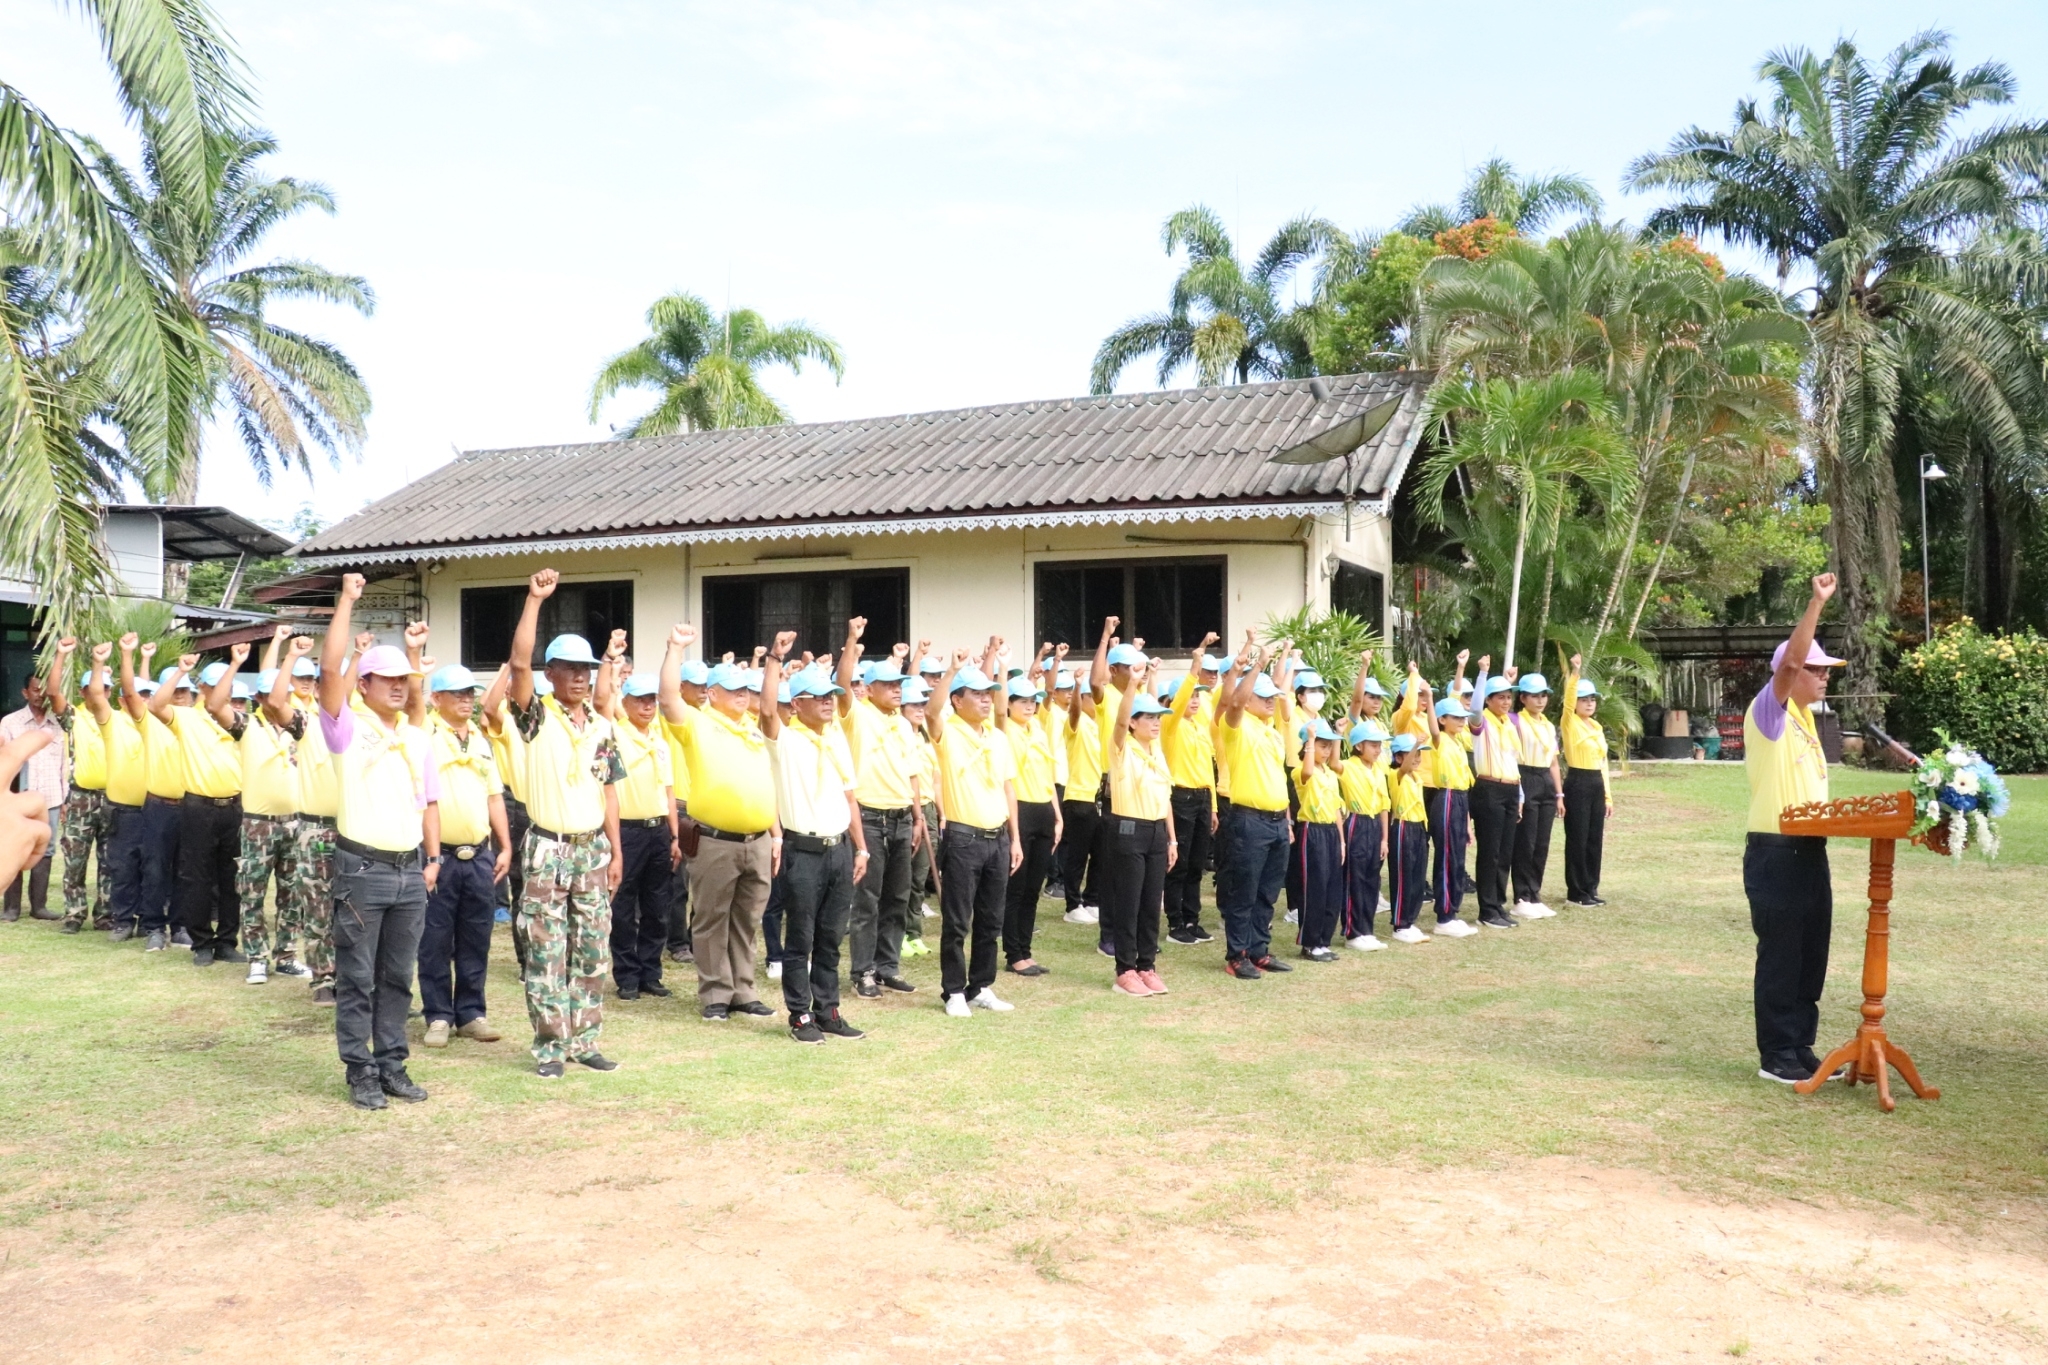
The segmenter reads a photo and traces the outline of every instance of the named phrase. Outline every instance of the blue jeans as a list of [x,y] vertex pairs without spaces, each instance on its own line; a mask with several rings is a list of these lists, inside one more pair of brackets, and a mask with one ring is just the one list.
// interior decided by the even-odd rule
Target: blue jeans
[[336,1033],[339,1056],[352,1076],[375,1066],[388,1074],[401,1069],[409,1053],[406,1029],[426,905],[424,878],[417,860],[407,869],[364,858],[347,850],[336,849],[332,885],[332,931],[336,965]]
[[1223,820],[1227,834],[1218,866],[1217,893],[1228,958],[1249,957],[1255,959],[1269,955],[1272,915],[1286,876],[1289,835],[1288,813],[1284,810],[1268,812],[1233,804]]
[[494,850],[487,843],[467,862],[446,853],[440,863],[436,887],[427,902],[418,953],[419,990],[425,1020],[443,1020],[459,1027],[486,1015],[485,982],[495,916]]

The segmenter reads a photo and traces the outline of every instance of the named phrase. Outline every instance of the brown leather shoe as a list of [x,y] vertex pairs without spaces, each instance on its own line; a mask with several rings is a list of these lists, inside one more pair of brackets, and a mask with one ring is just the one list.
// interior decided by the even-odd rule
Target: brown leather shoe
[[491,1027],[485,1017],[480,1016],[460,1026],[457,1031],[462,1037],[481,1042],[494,1042],[502,1039],[502,1034]]

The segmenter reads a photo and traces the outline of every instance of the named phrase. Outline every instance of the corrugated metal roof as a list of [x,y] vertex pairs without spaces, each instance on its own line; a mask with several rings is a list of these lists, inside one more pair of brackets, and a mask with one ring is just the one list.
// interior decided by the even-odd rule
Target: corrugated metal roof
[[816,522],[1187,504],[1291,502],[1344,496],[1346,462],[1275,466],[1271,458],[1392,399],[1402,400],[1390,422],[1358,451],[1349,490],[1370,501],[1390,494],[1419,435],[1425,372],[1322,378],[1328,398],[1317,400],[1307,380],[1056,400],[828,423],[735,429],[656,438],[467,453],[298,546],[294,553],[316,555],[713,527],[784,527]]

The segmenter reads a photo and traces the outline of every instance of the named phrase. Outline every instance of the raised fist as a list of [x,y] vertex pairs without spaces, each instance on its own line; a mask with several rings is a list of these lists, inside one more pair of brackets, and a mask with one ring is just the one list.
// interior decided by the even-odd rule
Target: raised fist
[[1824,601],[1834,596],[1838,586],[1838,576],[1830,571],[1814,577],[1812,581],[1814,595]]
[[102,642],[93,646],[91,656],[95,665],[104,665],[110,659],[113,647],[111,643]]
[[1104,617],[1103,630],[1105,634],[1113,634],[1120,622],[1120,617],[1113,615]]
[[273,640],[281,645],[291,637],[293,627],[288,623],[280,622],[273,629]]
[[958,648],[953,651],[952,660],[953,668],[956,672],[967,664],[970,657],[969,651],[963,648]]
[[552,569],[541,569],[529,577],[529,598],[544,600],[552,595],[560,581],[559,573]]
[[340,588],[340,597],[342,601],[351,604],[360,599],[366,586],[366,577],[359,573],[349,573],[342,576]]
[[856,616],[849,619],[847,637],[849,642],[859,642],[863,637],[867,622],[865,617]]
[[[159,646],[157,642],[152,641],[141,645],[138,653],[145,664],[157,653]],[[126,638],[131,640],[135,638],[133,631]]]
[[139,640],[137,632],[131,630],[120,636],[118,643],[120,648],[125,652],[132,651],[137,647]]
[[697,634],[695,626],[685,623],[679,623],[672,626],[669,636],[669,644],[679,649],[686,648],[696,640]]
[[229,651],[231,663],[237,667],[246,662],[250,654],[251,646],[247,643],[238,643],[231,646]]
[[189,674],[196,668],[201,658],[198,654],[187,654],[179,657],[177,661],[177,667],[181,672]]
[[609,640],[605,652],[607,659],[619,659],[625,654],[628,644],[628,633],[623,629],[615,629],[610,632]]
[[1570,670],[1575,673],[1582,671],[1583,657],[1581,654],[1573,654],[1570,660]]
[[311,652],[315,644],[311,636],[292,636],[286,647],[290,657],[295,660]]
[[404,644],[409,651],[424,648],[429,636],[429,627],[423,622],[414,621],[407,624],[403,632]]
[[354,652],[358,655],[365,653],[376,645],[376,637],[374,632],[362,631],[357,634],[354,640]]
[[1206,651],[1208,647],[1218,642],[1221,638],[1217,632],[1212,631],[1205,634],[1197,648],[1201,651]]
[[60,659],[69,657],[77,648],[78,641],[73,637],[67,636],[59,639],[56,648],[57,655]]
[[1469,649],[1462,649],[1457,653],[1455,661],[1462,668],[1468,664],[1471,656]]
[[1490,654],[1481,656],[1478,667],[1481,673],[1486,673],[1490,672],[1491,658]]
[[779,631],[776,635],[772,652],[778,663],[786,658],[796,642],[797,634],[793,631]]

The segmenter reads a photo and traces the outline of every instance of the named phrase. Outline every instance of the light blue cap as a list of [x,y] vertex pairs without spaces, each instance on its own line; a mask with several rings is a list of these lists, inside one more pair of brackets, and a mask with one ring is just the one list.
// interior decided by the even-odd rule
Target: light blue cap
[[1132,700],[1132,716],[1164,714],[1169,710],[1154,697],[1141,692]]
[[255,696],[255,692],[248,680],[239,675],[232,681],[230,694],[232,699],[245,701],[252,700]]
[[536,694],[543,696],[550,696],[554,694],[554,687],[551,681],[543,676],[536,676],[533,681],[533,687]]
[[198,681],[200,685],[210,688],[228,673],[229,666],[226,662],[216,661],[206,665],[200,672]]
[[1005,689],[1008,697],[1016,699],[1042,700],[1045,695],[1044,689],[1027,677],[1015,677],[1008,682]]
[[853,674],[854,681],[862,685],[866,685],[871,681],[876,665],[875,661],[862,660],[857,664]]
[[1080,695],[1091,695],[1093,690],[1090,678],[1086,673],[1076,673],[1074,686]]
[[1143,666],[1147,661],[1145,654],[1133,644],[1119,643],[1109,649],[1106,662],[1112,666]]
[[622,695],[628,697],[641,697],[658,695],[660,686],[658,675],[642,670],[629,675],[622,684]]
[[319,665],[309,656],[301,656],[292,664],[292,677],[318,678],[320,674]]
[[946,661],[937,655],[926,655],[919,662],[917,671],[921,674],[943,674],[946,669]]
[[592,651],[589,642],[580,635],[562,634],[550,641],[544,653],[544,663],[563,662],[573,664],[596,665],[599,661]]
[[1362,690],[1366,694],[1386,699],[1389,695],[1385,688],[1376,678],[1369,676],[1364,681]]
[[1594,697],[1600,695],[1598,687],[1589,679],[1581,678],[1577,683],[1575,694],[1576,698]]
[[1156,695],[1163,699],[1170,698],[1176,694],[1179,684],[1178,679],[1161,679],[1155,690]]
[[1488,678],[1483,699],[1505,692],[1510,691],[1512,686],[1504,677],[1494,676]]
[[865,681],[870,685],[905,682],[906,676],[892,658],[879,661],[873,664]]
[[1434,709],[1436,716],[1440,718],[1467,718],[1470,713],[1461,700],[1453,697],[1447,697],[1437,703]]
[[799,696],[829,697],[843,692],[832,673],[822,667],[799,671],[784,687],[789,699]]
[[147,678],[137,679],[136,690],[141,695],[151,695],[157,690],[159,685],[154,681]]
[[747,689],[747,675],[749,670],[736,664],[721,663],[708,669],[706,681],[708,686],[732,692],[739,692]]
[[1075,685],[1075,676],[1072,670],[1065,667],[1060,667],[1055,674],[1054,687],[1055,691],[1071,690]]
[[1224,656],[1205,654],[1199,658],[1199,666],[1200,670],[1220,673],[1228,670],[1231,661]]
[[473,691],[479,687],[478,681],[471,670],[459,664],[449,664],[436,669],[427,682],[428,692],[433,693]]
[[1520,676],[1515,688],[1521,694],[1533,694],[1548,693],[1551,689],[1544,675],[1538,671]]
[[1339,737],[1336,731],[1325,721],[1318,718],[1313,725],[1313,735],[1318,741],[1325,740],[1335,743]]
[[679,680],[684,683],[700,686],[708,685],[710,678],[710,671],[707,665],[700,661],[686,661],[680,667]]
[[930,699],[931,687],[919,678],[910,678],[904,683],[901,700],[901,704],[906,706],[925,703]]
[[1418,739],[1414,734],[1406,732],[1392,736],[1388,744],[1389,751],[1396,754],[1410,752],[1418,747]]
[[[159,687],[168,683],[176,670],[175,666],[169,666],[160,671],[157,681]],[[180,677],[177,685],[179,689],[197,691],[189,674]]]
[[[789,705],[793,700],[792,685],[786,681],[779,684],[777,695],[777,702],[782,705]],[[758,690],[760,689],[751,687],[747,690]]]
[[765,686],[765,670],[761,669],[748,668],[743,670],[744,680],[743,689],[757,693],[762,692]]
[[960,669],[952,680],[950,692],[955,693],[965,690],[992,691],[995,685],[980,669],[972,665],[967,665]]
[[278,675],[278,670],[273,668],[260,671],[256,676],[255,687],[258,692],[267,695],[274,685]]
[[1254,678],[1252,690],[1254,696],[1264,698],[1271,698],[1279,695],[1280,689],[1267,674],[1261,673]]
[[1326,685],[1321,675],[1316,670],[1304,668],[1295,674],[1293,684],[1295,690],[1326,690]]
[[1470,679],[1454,678],[1446,689],[1447,694],[1461,697],[1469,695],[1476,689]]
[[1375,720],[1365,719],[1357,722],[1349,729],[1348,742],[1354,746],[1365,743],[1385,743],[1388,738],[1388,731]]

